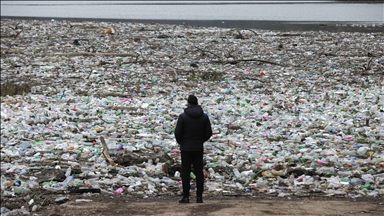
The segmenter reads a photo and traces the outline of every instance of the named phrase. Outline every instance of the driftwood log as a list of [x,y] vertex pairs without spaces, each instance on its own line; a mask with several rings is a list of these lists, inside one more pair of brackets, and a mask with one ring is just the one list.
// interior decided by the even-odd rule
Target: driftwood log
[[100,137],[100,141],[102,142],[103,147],[103,151],[102,153],[106,159],[112,166],[116,166],[116,165],[113,159],[110,157],[107,145],[106,144],[104,137]]

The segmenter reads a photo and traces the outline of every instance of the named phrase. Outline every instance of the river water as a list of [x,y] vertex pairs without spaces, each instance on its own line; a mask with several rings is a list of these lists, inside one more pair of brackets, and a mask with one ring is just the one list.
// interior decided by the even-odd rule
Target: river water
[[1,18],[69,19],[107,21],[123,21],[142,22],[153,21],[162,23],[227,27],[256,27],[284,29],[296,26],[301,26],[301,28],[312,26],[330,26],[350,24],[359,25],[367,25],[382,26],[384,22],[384,3],[373,4],[361,3],[337,3],[337,1],[1,1]]

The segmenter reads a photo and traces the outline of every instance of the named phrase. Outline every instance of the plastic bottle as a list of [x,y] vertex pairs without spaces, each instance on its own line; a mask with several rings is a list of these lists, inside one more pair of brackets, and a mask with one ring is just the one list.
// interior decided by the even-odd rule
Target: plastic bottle
[[257,182],[257,187],[260,188],[264,188],[268,186],[268,181],[263,179],[263,177],[262,179],[261,177],[257,179],[256,184]]
[[39,183],[37,182],[37,178],[32,176],[31,176],[27,182],[29,188],[32,189],[39,187]]
[[70,176],[72,171],[71,167],[68,167],[65,174],[66,177]]
[[14,193],[17,194],[26,194],[30,192],[31,191],[23,187],[14,187],[13,190]]
[[220,162],[211,162],[213,163],[209,163],[209,167],[212,168],[217,166]]
[[365,184],[365,185],[360,188],[362,189],[366,189],[370,190],[371,189],[371,185],[372,184],[369,183]]
[[119,194],[123,193],[124,189],[123,188],[119,188],[115,190],[114,193],[115,194]]
[[234,167],[233,172],[236,178],[240,178],[241,176],[241,175],[238,169],[236,167],[235,169]]
[[300,181],[304,179],[305,179],[306,175],[304,174],[295,179],[295,181]]
[[350,180],[349,184],[350,183],[352,185],[357,186],[355,185],[360,185],[364,184],[364,181],[360,179],[353,179],[355,180]]
[[64,187],[64,188],[68,187],[73,180],[74,180],[73,176],[68,176],[62,183],[58,183],[58,185]]
[[357,151],[357,155],[361,155],[359,156],[364,155],[366,154],[364,153],[368,152],[366,151],[370,149],[367,147],[360,147]]
[[192,172],[190,172],[190,177],[193,179],[197,178],[196,177],[194,173]]
[[328,162],[323,160],[319,160],[316,162],[320,165],[327,165],[328,163]]
[[176,177],[180,177],[180,172],[178,171],[176,171],[174,175]]

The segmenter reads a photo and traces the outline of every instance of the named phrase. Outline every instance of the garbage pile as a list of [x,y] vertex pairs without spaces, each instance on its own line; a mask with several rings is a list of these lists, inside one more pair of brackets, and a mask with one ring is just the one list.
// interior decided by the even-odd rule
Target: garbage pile
[[[290,32],[249,29],[234,29],[206,28],[160,24],[17,20],[1,19],[1,197],[24,197],[39,190],[55,192],[128,194],[146,198],[181,194],[180,152],[173,134],[178,115],[186,108],[186,99],[189,94],[197,95],[201,105],[210,118],[214,134],[205,145],[205,196],[267,194],[277,197],[304,196],[383,197],[384,190],[384,33],[308,32]],[[35,195],[28,198],[30,208],[10,209],[2,202],[2,214],[18,211],[35,211],[46,203],[38,202]],[[50,202],[65,203],[68,197],[64,196]]]

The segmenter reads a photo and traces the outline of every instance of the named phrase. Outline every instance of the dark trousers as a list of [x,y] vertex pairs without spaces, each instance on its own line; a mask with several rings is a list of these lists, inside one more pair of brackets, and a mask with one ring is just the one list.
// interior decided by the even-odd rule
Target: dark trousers
[[196,195],[201,197],[203,192],[204,185],[203,164],[203,152],[201,151],[182,151],[181,154],[181,172],[183,191],[183,197],[189,197],[190,185],[190,179],[191,165],[193,165],[193,173],[195,174],[196,178]]

